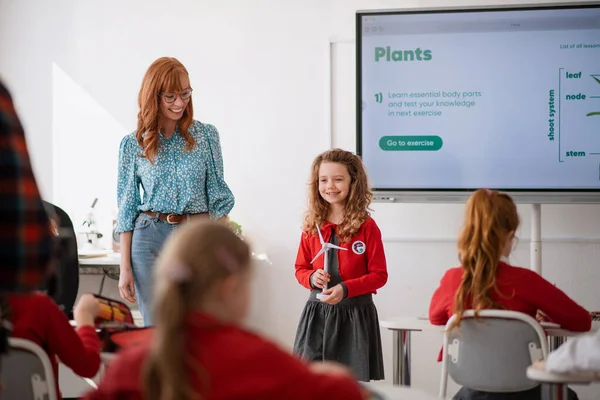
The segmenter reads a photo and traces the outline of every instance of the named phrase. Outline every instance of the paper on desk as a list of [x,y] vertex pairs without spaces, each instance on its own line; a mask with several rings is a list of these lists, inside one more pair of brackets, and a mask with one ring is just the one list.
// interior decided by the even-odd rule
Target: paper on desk
[[542,327],[547,328],[560,328],[560,326],[559,324],[547,321],[541,321],[540,324]]

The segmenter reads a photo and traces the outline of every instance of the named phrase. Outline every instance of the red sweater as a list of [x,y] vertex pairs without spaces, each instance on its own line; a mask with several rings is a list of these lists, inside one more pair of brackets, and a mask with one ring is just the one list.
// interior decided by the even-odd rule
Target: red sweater
[[[524,268],[516,267],[500,262],[496,274],[496,282],[499,293],[494,290],[491,294],[492,300],[508,310],[522,312],[535,318],[538,309],[544,312],[552,322],[558,323],[562,328],[572,331],[588,331],[591,327],[591,317],[588,311],[576,303],[558,288],[533,271]],[[445,325],[453,314],[455,297],[463,275],[462,266],[447,271],[441,281],[431,300],[429,312],[430,322],[434,325]],[[440,351],[438,361],[442,360],[442,351]]]
[[[369,217],[362,225],[357,233],[348,242],[340,243],[340,247],[346,248],[347,251],[337,250],[340,275],[348,291],[347,297],[351,297],[369,293],[374,293],[386,283],[388,277],[385,254],[380,230],[374,220]],[[323,269],[324,256],[319,257],[313,264],[309,264],[322,248],[318,235],[303,232],[295,265],[297,281],[306,288],[311,289],[310,276],[316,269]],[[328,242],[331,237],[332,230],[338,226],[328,221],[321,229],[324,241]]]
[[94,327],[84,326],[75,330],[70,324],[69,320],[52,299],[44,294],[34,293],[35,294],[9,295],[13,327],[12,337],[24,339],[34,342],[44,349],[48,355],[53,367],[56,384],[58,398],[61,398],[58,383],[58,360],[73,370],[76,375],[90,378],[95,376],[100,367],[100,347],[99,340]]
[[[518,311],[535,317],[538,309],[544,312],[552,322],[560,324],[562,328],[573,331],[588,331],[591,327],[591,319],[590,314],[555,286],[533,271],[523,268],[511,266],[502,262],[498,266],[496,277],[496,282],[499,293],[494,290],[491,294],[492,300],[501,305],[507,310]],[[444,325],[453,314],[455,296],[461,281],[463,273],[462,267],[447,270],[431,300],[429,314],[430,322],[435,325]]]
[[[325,398],[333,400],[361,400],[362,396],[359,385],[351,378],[340,376],[314,374],[304,363],[265,340],[236,326],[222,323],[204,314],[194,314],[189,320],[187,326],[187,336],[194,339],[187,342],[186,353],[199,361],[203,372],[201,376],[190,374],[190,380],[197,393],[202,393],[205,400],[243,399],[312,399]],[[150,341],[141,345],[123,350],[110,366],[98,389],[87,394],[86,400],[123,399],[141,400],[143,391],[141,385],[143,368],[149,349]],[[199,378],[208,379],[208,391],[202,392]]]

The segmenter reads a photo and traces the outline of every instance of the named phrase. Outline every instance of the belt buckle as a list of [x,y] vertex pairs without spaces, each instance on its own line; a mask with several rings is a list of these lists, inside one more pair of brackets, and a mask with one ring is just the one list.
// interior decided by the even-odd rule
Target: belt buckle
[[176,217],[179,215],[175,214],[168,214],[166,218],[166,221],[167,223],[172,225],[179,224],[179,221],[171,221],[171,216]]

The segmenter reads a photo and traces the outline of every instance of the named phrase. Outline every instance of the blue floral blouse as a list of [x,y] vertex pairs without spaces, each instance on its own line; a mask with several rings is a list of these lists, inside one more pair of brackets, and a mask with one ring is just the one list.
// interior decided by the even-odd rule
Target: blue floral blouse
[[121,142],[119,153],[117,196],[118,204],[118,213],[116,225],[116,232],[133,231],[136,219],[141,211],[182,214],[208,212],[212,218],[216,219],[229,214],[234,205],[234,196],[224,180],[223,163],[218,131],[214,126],[194,121],[188,130],[198,144],[189,151],[184,151],[187,143],[177,130],[171,138],[160,135],[158,152],[153,166],[146,158],[141,158],[142,150],[137,141],[134,132],[124,137]]

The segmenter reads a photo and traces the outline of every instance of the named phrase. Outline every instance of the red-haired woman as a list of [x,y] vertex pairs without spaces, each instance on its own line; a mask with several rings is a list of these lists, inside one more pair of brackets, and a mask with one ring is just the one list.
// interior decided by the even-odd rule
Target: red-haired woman
[[209,216],[217,220],[225,218],[234,206],[234,197],[224,179],[223,164],[218,131],[214,126],[193,119],[192,90],[187,69],[175,58],[162,57],[153,62],[144,76],[138,98],[139,108],[137,130],[123,138],[119,152],[118,183],[117,191],[118,203],[118,213],[116,230],[120,235],[121,257],[119,289],[121,297],[131,302],[137,301],[146,326],[152,324],[151,312],[153,279],[152,266],[165,240],[177,225],[192,218]]

